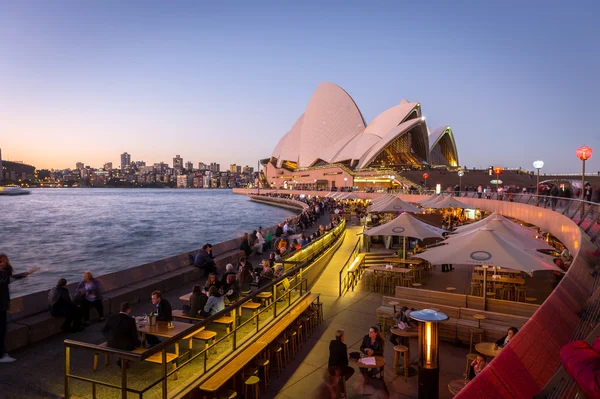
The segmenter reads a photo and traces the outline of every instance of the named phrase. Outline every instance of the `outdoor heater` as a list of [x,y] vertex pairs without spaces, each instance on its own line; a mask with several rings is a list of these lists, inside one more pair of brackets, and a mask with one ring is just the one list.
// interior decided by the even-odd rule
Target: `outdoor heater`
[[410,317],[419,322],[418,327],[419,361],[418,384],[418,399],[437,399],[439,395],[439,322],[450,319],[447,315],[431,309],[424,309],[419,311],[414,311],[410,313]]

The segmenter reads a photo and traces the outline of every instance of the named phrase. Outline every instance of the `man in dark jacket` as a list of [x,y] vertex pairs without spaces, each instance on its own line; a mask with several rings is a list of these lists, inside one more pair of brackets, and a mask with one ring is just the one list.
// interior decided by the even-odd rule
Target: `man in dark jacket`
[[130,316],[131,308],[128,302],[123,302],[120,307],[120,313],[112,315],[109,317],[102,331],[103,333],[108,334],[108,347],[130,351],[141,345],[138,335],[135,319]]
[[[172,312],[172,308],[170,304],[166,299],[162,298],[162,293],[157,290],[152,293],[151,298],[152,303],[155,307],[151,310],[156,316],[156,320],[159,321],[168,322],[173,321]],[[155,335],[146,334],[146,340],[151,347],[159,343],[160,341]]]
[[281,222],[276,228],[275,232],[275,236],[277,237],[281,237],[283,234],[283,228]]
[[212,273],[218,274],[217,271],[216,264],[213,259],[212,253],[212,246],[209,244],[205,244],[196,256],[194,262],[194,266],[200,269],[205,271],[205,275]]
[[66,279],[61,278],[55,287],[50,291],[49,296],[50,312],[53,317],[65,317],[65,320],[60,329],[67,332],[76,332],[82,330],[81,323],[82,314],[81,309],[72,302],[68,289],[66,287],[67,283]]
[[330,373],[335,370],[337,372],[347,380],[354,374],[354,369],[349,366],[347,347],[345,343],[345,335],[344,330],[339,329],[336,333],[335,340],[330,341],[329,349],[330,353],[328,365],[329,367]]

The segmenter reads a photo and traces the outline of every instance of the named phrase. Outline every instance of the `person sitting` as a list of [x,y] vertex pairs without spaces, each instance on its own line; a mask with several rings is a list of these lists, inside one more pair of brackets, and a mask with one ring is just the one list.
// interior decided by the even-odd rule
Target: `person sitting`
[[227,280],[227,276],[231,274],[236,275],[235,269],[233,265],[230,263],[226,265],[226,271],[221,280],[221,285],[223,285],[225,284]]
[[285,273],[283,264],[279,264],[275,267],[274,276],[275,278],[279,278],[280,277]]
[[494,350],[495,349],[496,351],[499,347],[503,347],[502,348],[508,344],[514,337],[518,331],[519,330],[515,327],[511,327],[507,329],[507,334],[503,337],[495,342]]
[[251,271],[250,271],[246,268],[241,268],[237,276],[238,283],[240,284],[240,288],[242,295],[248,295],[251,291],[251,284],[253,281],[253,275]]
[[221,282],[217,280],[216,276],[217,275],[213,273],[209,274],[209,275],[204,287],[204,292],[207,293],[212,286],[215,286],[218,290],[221,286]]
[[131,306],[127,301],[120,304],[120,312],[109,316],[102,330],[103,333],[108,335],[107,346],[112,348],[130,351],[141,345],[138,335],[135,319],[130,316],[131,310]]
[[205,272],[205,274],[213,273],[218,274],[216,264],[214,260],[214,256],[212,254],[212,245],[207,243],[202,248],[195,257],[194,264],[195,267]]
[[[152,311],[156,316],[156,321],[169,322],[173,321],[172,312],[172,308],[170,304],[166,299],[162,298],[162,293],[157,290],[152,292],[151,299],[153,306]],[[153,335],[147,334],[146,339],[149,345],[153,346],[159,343],[160,341],[157,337]]]
[[201,316],[206,317],[213,315],[225,308],[224,302],[223,298],[219,295],[218,290],[215,286],[211,286],[209,290],[208,295],[208,299],[205,305],[203,310],[201,312]]
[[244,251],[245,254],[248,258],[252,253],[252,248],[249,243],[249,237],[248,233],[244,233],[240,247],[240,250]]
[[81,323],[82,314],[81,313],[81,309],[72,302],[68,289],[66,288],[67,280],[63,278],[61,278],[55,287],[50,291],[49,296],[50,312],[53,317],[65,317],[65,320],[61,326],[61,330],[68,332],[77,332],[82,330]]
[[329,350],[330,353],[328,362],[329,370],[334,370],[337,372],[347,380],[354,374],[354,369],[349,366],[347,347],[345,343],[345,334],[344,330],[340,329],[336,331],[335,339],[330,341]]
[[[384,341],[378,327],[377,326],[373,326],[369,329],[369,333],[363,338],[362,343],[360,347],[361,352],[368,356],[383,356],[384,348]],[[369,374],[374,377],[378,372],[377,369],[370,369]],[[367,374],[366,369],[361,369],[362,374]],[[379,371],[381,372],[381,368]]]
[[263,271],[260,274],[259,280],[258,283],[258,288],[260,288],[266,285],[275,279],[273,271],[270,266],[265,266],[267,267],[263,267]]
[[487,360],[485,356],[480,354],[473,360],[469,367],[469,376],[468,374],[469,379],[472,379],[480,373],[487,365]]
[[190,298],[189,305],[183,305],[183,311],[190,317],[200,317],[199,313],[204,307],[208,299],[207,295],[203,293],[199,285],[194,285],[192,290],[192,294]]
[[[102,332],[108,336],[107,341],[107,345],[108,347],[122,350],[131,351],[137,347],[141,346],[136,326],[136,322],[134,318],[130,316],[131,310],[131,306],[127,301],[120,304],[120,313],[111,315],[108,318],[106,324],[103,328]],[[118,360],[116,365],[121,366],[120,360]]]
[[282,250],[287,252],[287,246],[288,244],[286,235],[285,235],[283,236],[282,236],[277,245],[277,247],[276,249],[281,253]]
[[[394,324],[398,326],[398,328],[405,329],[407,326],[406,322],[407,320],[405,313],[405,312],[409,311],[409,307],[403,306],[393,317]],[[390,342],[395,345],[398,345],[400,342],[400,337],[394,334],[391,334],[390,338]]]
[[228,304],[234,303],[239,299],[241,290],[235,274],[231,275],[228,275],[227,282],[223,286],[221,290],[224,297],[224,301]]
[[425,249],[419,245],[418,241],[415,245],[414,250],[413,248],[413,253],[416,254],[420,253],[425,252]]
[[93,276],[90,271],[83,273],[82,281],[78,285],[76,289],[77,295],[80,300],[82,311],[86,326],[89,326],[89,315],[90,307],[94,307],[97,311],[99,316],[99,321],[104,321],[103,304],[103,299],[101,293],[102,289],[100,284]]

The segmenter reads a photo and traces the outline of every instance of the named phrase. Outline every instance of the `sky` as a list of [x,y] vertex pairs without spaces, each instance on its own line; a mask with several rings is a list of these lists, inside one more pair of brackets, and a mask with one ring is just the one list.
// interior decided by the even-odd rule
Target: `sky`
[[542,159],[545,163],[542,173],[580,173],[581,165],[574,152],[584,143],[597,151],[587,163],[587,171],[600,171],[600,78],[600,34],[597,29],[599,1],[513,1],[491,2],[469,1],[239,1],[37,1],[0,1],[0,144],[3,159],[24,161],[39,168],[73,168],[78,161],[97,168],[109,161],[118,166],[121,152],[129,152],[136,161],[171,163],[176,154],[188,161],[221,164],[222,171],[231,163],[254,166],[259,158],[266,158],[304,110],[318,83],[326,81],[340,85],[355,100],[367,123],[383,111],[405,99],[420,103],[430,130],[446,124],[453,128],[462,167],[485,167],[492,165],[532,169],[532,161]]

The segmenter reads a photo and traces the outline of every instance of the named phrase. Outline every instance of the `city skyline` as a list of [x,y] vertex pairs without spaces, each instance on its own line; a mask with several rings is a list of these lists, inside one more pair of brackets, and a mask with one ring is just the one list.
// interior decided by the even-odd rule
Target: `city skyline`
[[[28,163],[40,168],[73,168],[77,161],[97,168],[108,162],[120,165],[119,155],[124,152],[148,163],[168,162],[177,154],[185,161],[199,162],[256,166],[257,160],[268,157],[278,140],[289,130],[319,82],[335,82],[348,91],[370,123],[379,110],[390,108],[404,99],[426,103],[429,126],[450,125],[456,134],[462,166],[484,168],[491,164],[533,170],[532,161],[542,159],[545,163],[543,173],[576,173],[582,170],[574,151],[584,143],[599,152],[600,142],[595,115],[600,80],[595,76],[600,54],[590,50],[596,46],[594,18],[600,6],[588,0],[566,10],[561,2],[504,2],[500,4],[401,4],[386,2],[370,5],[355,2],[284,4],[270,2],[213,4],[200,2],[170,6],[156,2],[94,3],[25,1],[0,5],[0,37],[11,38],[0,42],[0,93],[0,142],[4,159]],[[587,160],[586,171],[600,170],[600,152]]]

